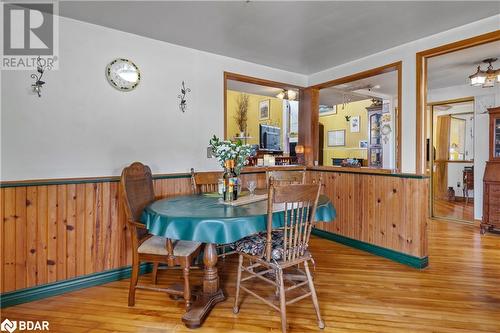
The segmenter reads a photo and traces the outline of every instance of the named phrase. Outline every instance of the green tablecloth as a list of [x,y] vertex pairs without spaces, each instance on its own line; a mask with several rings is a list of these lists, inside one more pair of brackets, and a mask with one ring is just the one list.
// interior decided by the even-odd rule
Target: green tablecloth
[[[173,239],[198,241],[206,243],[226,244],[234,242],[252,234],[266,230],[267,210],[267,201],[262,201],[240,206],[230,206],[220,203],[218,198],[210,195],[189,195],[159,200],[152,203],[144,210],[141,219],[151,234]],[[315,220],[329,222],[335,219],[336,212],[327,196],[321,195],[319,199]],[[273,227],[283,227],[284,211],[273,213]]]

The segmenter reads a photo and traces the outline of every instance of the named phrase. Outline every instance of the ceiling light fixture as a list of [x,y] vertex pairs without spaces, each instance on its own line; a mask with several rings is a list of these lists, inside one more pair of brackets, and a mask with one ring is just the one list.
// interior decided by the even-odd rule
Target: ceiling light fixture
[[280,99],[285,99],[291,101],[293,101],[297,99],[297,92],[293,90],[287,90],[283,89],[283,90],[275,96]]
[[491,64],[497,60],[497,58],[489,58],[481,61],[489,65],[485,71],[481,70],[481,66],[478,65],[476,73],[469,76],[471,86],[487,88],[492,87],[497,83],[500,83],[500,69],[495,70]]

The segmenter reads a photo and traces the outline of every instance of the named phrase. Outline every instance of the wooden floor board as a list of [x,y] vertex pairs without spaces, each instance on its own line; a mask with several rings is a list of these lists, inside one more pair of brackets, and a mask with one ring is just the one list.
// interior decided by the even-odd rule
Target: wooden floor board
[[[436,332],[449,333],[482,332],[500,332],[500,237],[493,235],[480,236],[478,229],[472,226],[440,221],[430,221],[430,266],[424,270],[418,270],[357,250],[319,238],[311,240],[311,250],[316,259],[315,280],[322,313],[327,326],[324,332]],[[229,298],[215,308],[201,329],[193,331],[182,326],[180,318],[184,310],[181,302],[172,300],[165,294],[142,290],[137,291],[135,308],[127,307],[128,280],[123,280],[1,310],[2,318],[32,320],[49,320],[52,332],[252,332],[280,332],[280,322],[278,314],[255,298],[243,294],[243,302],[238,315],[232,314],[236,261],[234,256],[219,262],[219,271],[222,277],[222,286]],[[310,300],[304,300],[288,307],[289,332],[303,332],[318,331],[313,308]],[[160,271],[160,283],[165,285],[182,281],[179,272]],[[201,283],[201,271],[192,271],[192,284]],[[151,278],[146,275],[140,278],[145,281]],[[256,289],[265,290],[260,284]]]
[[434,216],[438,218],[446,218],[462,220],[472,222],[474,221],[474,205],[472,201],[467,202],[463,201],[451,201],[439,199],[434,199]]

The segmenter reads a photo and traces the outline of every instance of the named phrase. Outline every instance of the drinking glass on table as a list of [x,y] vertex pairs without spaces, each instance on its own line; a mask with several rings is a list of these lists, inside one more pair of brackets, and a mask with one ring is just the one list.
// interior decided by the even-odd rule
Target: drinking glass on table
[[252,180],[251,180],[247,182],[247,189],[249,190],[250,194],[250,196],[253,196],[254,194],[254,192],[256,188],[256,181]]

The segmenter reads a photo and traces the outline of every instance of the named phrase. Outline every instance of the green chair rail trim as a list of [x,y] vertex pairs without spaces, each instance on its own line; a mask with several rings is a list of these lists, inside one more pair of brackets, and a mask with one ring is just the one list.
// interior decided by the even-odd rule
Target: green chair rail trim
[[[81,178],[67,179],[53,179],[43,180],[21,181],[9,181],[0,183],[0,188],[19,187],[38,186],[55,185],[78,184],[94,183],[117,182],[121,181],[119,176],[111,176],[109,177]],[[189,174],[181,173],[179,174],[153,175],[153,179],[170,179],[189,178],[192,176]]]
[[[6,293],[0,294],[0,308],[4,308],[45,298],[54,296],[72,291],[103,284],[127,278],[129,278],[131,274],[131,266],[119,268],[91,274],[78,277],[71,279],[56,282],[34,287],[14,291]],[[149,263],[143,263],[140,267],[140,274],[151,272],[153,266]]]
[[374,254],[417,269],[422,269],[428,266],[429,262],[427,257],[420,258],[379,246],[354,239],[329,232],[314,228],[312,234],[322,238],[326,239]]
[[[24,187],[35,186],[60,185],[73,184],[99,183],[112,182],[120,182],[120,176],[110,176],[108,177],[78,178],[74,178],[66,179],[62,178],[58,179],[34,180],[6,181],[0,183],[0,188]],[[305,171],[324,172],[351,173],[365,175],[370,175],[392,177],[404,178],[425,179],[430,176],[413,174],[393,173],[360,172],[350,170],[332,169],[334,170],[324,169],[309,168]],[[179,173],[175,174],[163,174],[153,175],[153,179],[174,179],[189,178],[191,177],[190,173]],[[242,174],[258,174],[265,173],[267,170],[253,170],[247,171],[243,170]]]
[[[12,181],[8,181],[0,182],[0,188],[24,187],[35,186],[59,185],[74,184],[98,183],[113,182],[120,182],[120,176],[110,176],[108,177],[80,178],[62,179],[33,180]],[[153,179],[174,179],[191,178],[191,174],[187,173],[180,173],[176,174],[163,174],[153,175]],[[244,174],[250,174],[265,173],[265,171],[251,171],[247,172],[244,172]]]

